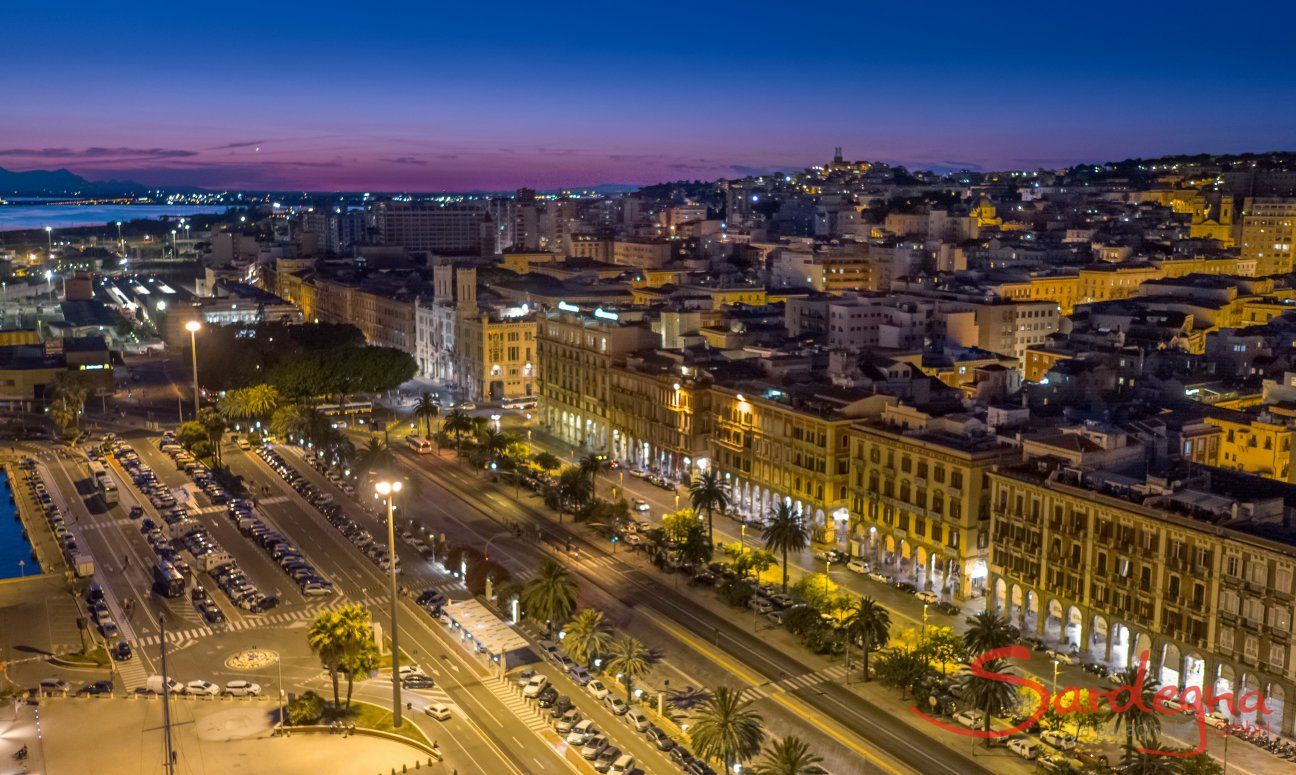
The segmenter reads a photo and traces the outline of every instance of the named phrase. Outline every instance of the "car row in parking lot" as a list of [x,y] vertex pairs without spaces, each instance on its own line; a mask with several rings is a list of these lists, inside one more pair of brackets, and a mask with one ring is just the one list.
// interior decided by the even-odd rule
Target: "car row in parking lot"
[[66,516],[53,501],[33,458],[24,458],[19,465],[24,470],[23,483],[27,487],[32,498],[40,507],[45,517],[50,530],[55,537],[70,567],[76,568],[79,563],[75,560],[81,551],[74,535],[66,526]]
[[[312,485],[290,464],[279,454],[267,445],[256,448],[256,453],[304,498],[319,510],[321,514],[367,557],[384,572],[388,571],[392,559],[385,545],[376,541],[370,533],[353,520],[345,515],[329,493],[320,491]],[[399,573],[400,561],[396,558],[396,568]]]
[[311,563],[304,558],[299,548],[287,538],[267,525],[255,513],[251,502],[245,499],[233,499],[227,509],[227,516],[237,529],[252,540],[297,584],[304,596],[328,596],[335,591],[332,583],[323,577]]
[[[653,724],[642,710],[630,706],[625,699],[614,692],[599,678],[592,676],[586,667],[577,664],[552,640],[541,640],[538,645],[542,656],[564,671],[573,681],[606,705],[609,712],[623,720],[632,730],[642,733],[653,746],[662,751],[687,775],[714,775],[713,770],[703,761],[694,757],[687,749],[679,745],[661,729]],[[524,697],[534,700],[539,707],[548,709],[557,731],[566,735],[569,744],[578,744],[571,738],[574,731],[587,738],[580,742],[582,756],[595,762],[595,769],[601,772],[619,772],[615,767],[616,758],[624,755],[588,720],[588,729],[581,729],[582,715],[567,696],[561,695],[545,675],[527,669],[519,674]],[[586,751],[586,747],[599,748],[602,743],[602,751]],[[604,756],[608,749],[615,751],[614,755]]]

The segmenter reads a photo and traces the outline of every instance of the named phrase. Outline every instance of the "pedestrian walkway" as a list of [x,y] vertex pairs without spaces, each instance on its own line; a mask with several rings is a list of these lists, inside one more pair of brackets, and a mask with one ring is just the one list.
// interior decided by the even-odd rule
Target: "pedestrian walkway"
[[535,732],[544,732],[549,730],[549,726],[535,705],[523,697],[521,687],[506,678],[496,676],[486,680],[484,684],[492,691],[515,717],[524,722],[527,728]]
[[843,664],[810,673],[803,674],[745,689],[742,693],[743,698],[755,701],[779,692],[791,693],[810,688],[825,683],[834,683],[842,681],[846,676],[848,672],[847,666]]
[[136,689],[145,686],[147,674],[138,658],[133,653],[130,660],[114,662],[114,667],[120,679],[120,683],[127,693],[132,692]]
[[[348,604],[358,602],[365,606],[376,606],[385,604],[385,599],[367,598],[357,601],[339,595],[337,599],[313,604],[290,611],[283,611],[266,614],[251,614],[235,621],[230,621],[215,627],[205,625],[181,630],[175,630],[167,632],[167,642],[177,647],[182,647],[192,641],[207,637],[218,632],[235,632],[275,626],[285,626],[311,620],[325,611],[334,610]],[[159,634],[153,634],[134,641],[136,646],[149,647],[158,645],[161,641]]]

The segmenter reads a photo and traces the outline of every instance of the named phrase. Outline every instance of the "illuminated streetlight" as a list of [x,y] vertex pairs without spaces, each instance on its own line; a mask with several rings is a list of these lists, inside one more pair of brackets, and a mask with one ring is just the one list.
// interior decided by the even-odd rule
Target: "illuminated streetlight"
[[52,226],[47,226],[44,227],[47,233],[47,254],[52,258]]
[[399,480],[395,481],[382,480],[375,483],[374,487],[376,492],[386,499],[387,508],[388,556],[390,588],[391,624],[391,663],[393,694],[393,727],[399,728],[402,724],[401,701],[401,689],[399,667],[397,583],[396,578],[396,552],[394,544],[394,497],[402,489],[402,484]]
[[196,332],[202,328],[201,323],[197,320],[190,320],[185,324],[185,328],[191,335],[191,351],[193,379],[194,419],[197,420],[199,411],[200,402],[198,376],[198,370],[196,354]]

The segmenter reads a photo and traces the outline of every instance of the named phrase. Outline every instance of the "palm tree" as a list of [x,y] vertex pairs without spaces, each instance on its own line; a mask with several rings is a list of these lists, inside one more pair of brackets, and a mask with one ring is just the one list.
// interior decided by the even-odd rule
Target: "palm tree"
[[528,617],[540,621],[544,621],[548,630],[551,634],[556,626],[566,621],[575,609],[578,589],[577,583],[563,565],[552,559],[544,559],[537,568],[535,575],[526,581],[521,592],[521,601]]
[[344,655],[339,667],[346,674],[347,686],[345,712],[349,712],[356,675],[367,676],[371,672],[377,669],[381,660],[381,655],[371,636],[365,635],[372,632],[372,624],[369,612],[360,606],[348,606],[338,610],[339,615],[357,639]]
[[479,435],[479,443],[492,461],[497,461],[508,449],[513,440],[506,434],[492,429],[486,429]]
[[[969,671],[961,678],[962,698],[973,707],[981,710],[984,716],[984,732],[988,741],[992,716],[1013,705],[1017,697],[1015,687],[1000,680],[981,676]],[[985,672],[1002,674],[1011,672],[1005,660],[993,659],[982,662],[982,667]]]
[[198,421],[202,426],[213,449],[217,463],[222,461],[221,443],[227,428],[225,417],[217,410],[209,407],[205,407],[199,411]]
[[464,434],[472,432],[475,428],[474,419],[459,409],[453,409],[446,417],[442,425],[442,429],[454,436],[456,451],[457,455],[461,453],[462,439]]
[[980,654],[1015,643],[1020,632],[1006,618],[992,611],[985,610],[967,619],[968,628],[963,635],[965,645],[971,654]]
[[[1181,775],[1189,771],[1194,759],[1164,755],[1158,738],[1154,737],[1144,742],[1147,753],[1130,749],[1126,751],[1115,771],[1123,775]],[[1223,772],[1216,762],[1206,757],[1211,769],[1205,771]]]
[[690,500],[695,512],[706,512],[708,524],[708,541],[714,545],[713,520],[713,510],[719,510],[723,512],[730,506],[727,492],[715,471],[709,470],[704,472],[689,485]]
[[578,611],[564,629],[563,647],[569,657],[579,664],[588,665],[593,657],[605,654],[612,638],[606,627],[603,611],[587,608]]
[[559,513],[561,521],[562,508],[570,507],[574,513],[589,500],[592,495],[592,488],[588,480],[578,468],[568,468],[561,473],[556,487],[560,505]]
[[[846,633],[848,644],[856,639],[862,644],[865,681],[871,680],[869,668],[869,658],[872,651],[884,646],[888,643],[891,623],[888,611],[875,600],[869,597],[863,597],[855,605],[850,608],[843,622],[843,627]],[[847,663],[849,670],[849,657]]]
[[356,657],[366,641],[372,643],[372,631],[369,624],[369,613],[359,604],[351,604],[335,610],[322,613],[313,620],[307,634],[308,645],[319,657],[330,674],[333,686],[334,708],[340,708],[339,673],[343,666]]
[[592,452],[584,455],[578,462],[578,468],[581,473],[589,478],[590,489],[591,493],[596,492],[598,473],[608,468],[609,464],[605,456]]
[[627,703],[631,700],[634,680],[648,673],[651,666],[652,655],[642,642],[630,635],[623,635],[612,642],[608,651],[606,672],[620,677],[625,682]]
[[56,374],[53,380],[51,410],[52,418],[63,432],[71,428],[79,430],[79,423],[84,410],[84,404],[90,392],[88,381],[78,372],[63,371]]
[[[1126,757],[1130,756],[1135,749],[1135,738],[1149,748],[1147,741],[1156,739],[1161,732],[1160,714],[1155,709],[1155,695],[1159,687],[1159,680],[1151,675],[1140,675],[1139,668],[1128,668],[1117,674],[1116,691],[1126,690],[1133,701],[1122,711],[1116,711],[1113,705],[1113,732],[1117,732],[1124,728],[1126,739],[1124,745]],[[1141,682],[1141,700],[1134,700],[1134,693],[1139,691]]]
[[754,775],[827,775],[828,771],[822,765],[822,758],[810,752],[808,744],[799,738],[790,735],[767,746],[760,761],[749,770]]
[[802,551],[809,543],[809,534],[802,517],[785,501],[780,501],[770,510],[770,520],[763,529],[763,536],[767,550],[774,552],[780,552],[782,556],[782,588],[786,593],[788,582],[788,556],[790,551]]
[[356,452],[353,464],[361,478],[376,478],[390,471],[394,462],[394,456],[389,446],[377,437],[372,437],[364,447]]
[[431,425],[433,418],[439,417],[439,406],[428,392],[424,392],[419,399],[416,404],[413,411],[413,416],[416,421],[423,421],[425,428],[425,437],[430,439],[432,435]]
[[726,772],[732,771],[733,764],[749,759],[758,754],[765,737],[761,717],[753,708],[753,702],[742,698],[740,691],[727,687],[719,687],[699,708],[689,732],[695,751],[705,759],[723,762]]
[[272,415],[280,403],[280,395],[277,389],[268,384],[258,384],[244,388],[227,391],[219,402],[219,409],[224,416],[234,420],[262,418]]

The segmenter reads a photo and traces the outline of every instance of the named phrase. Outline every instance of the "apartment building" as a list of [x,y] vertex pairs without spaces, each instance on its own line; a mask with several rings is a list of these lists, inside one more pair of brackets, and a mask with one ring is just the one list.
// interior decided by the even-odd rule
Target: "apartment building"
[[848,492],[850,462],[849,429],[855,421],[879,414],[893,399],[885,396],[849,393],[828,387],[795,391],[749,382],[717,384],[712,388],[711,462],[729,488],[732,506],[750,517],[764,517],[780,500],[788,503],[804,517],[816,540],[833,543],[845,535],[849,523]]
[[966,599],[984,594],[988,575],[990,521],[988,475],[995,466],[1016,461],[1020,453],[965,416],[931,417],[913,407],[898,405],[887,407],[878,419],[853,425],[850,431],[850,554],[864,558],[901,579],[946,598]]
[[607,414],[611,435],[611,455],[617,460],[635,468],[652,471],[684,481],[690,481],[696,473],[709,467],[711,412],[710,380],[673,353],[647,351],[628,355],[624,364],[613,365],[610,372]]
[[531,397],[536,394],[535,385],[538,370],[536,359],[536,320],[532,314],[518,315],[505,311],[494,311],[461,318],[455,336],[455,356],[454,383],[469,399],[495,402],[515,398]]
[[370,227],[385,245],[399,246],[411,251],[424,251],[435,254],[453,256],[474,256],[495,254],[498,249],[494,222],[484,205],[462,203],[385,201],[370,205],[367,214]]
[[639,315],[627,315],[598,308],[590,313],[565,303],[537,320],[537,351],[540,370],[537,387],[540,397],[540,422],[542,427],[569,444],[591,450],[608,451],[611,441],[608,413],[610,402],[611,369],[614,363],[623,362],[627,354],[654,346],[659,340]]
[[1246,198],[1242,220],[1240,245],[1242,259],[1256,261],[1255,275],[1264,276],[1293,272],[1293,244],[1296,240],[1296,199],[1268,197]]
[[1147,652],[1150,672],[1164,685],[1261,694],[1269,711],[1263,718],[1254,711],[1234,712],[1221,702],[1219,709],[1239,723],[1260,724],[1274,732],[1293,733],[1293,704],[1286,698],[1296,690],[1292,651],[1293,577],[1296,573],[1296,534],[1290,526],[1296,488],[1215,469],[1138,476],[1040,458],[990,473],[992,548],[989,603],[1026,631],[1079,651],[1081,658],[1132,666]]

